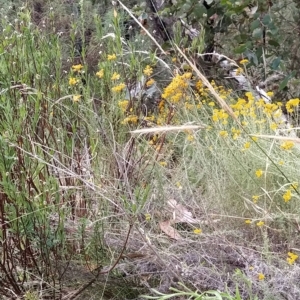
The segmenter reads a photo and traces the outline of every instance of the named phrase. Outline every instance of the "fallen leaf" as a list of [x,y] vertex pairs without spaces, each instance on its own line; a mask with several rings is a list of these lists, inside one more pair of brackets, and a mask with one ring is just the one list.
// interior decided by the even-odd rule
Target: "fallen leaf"
[[161,222],[159,223],[160,229],[170,237],[176,240],[180,240],[182,238],[178,231],[174,228],[171,225],[172,220],[166,220],[168,221]]
[[191,212],[186,208],[182,205],[177,203],[178,202],[174,199],[170,199],[167,204],[171,207],[173,215],[173,220],[171,221],[173,224],[176,223],[188,223],[192,224],[199,223],[200,221],[194,218]]

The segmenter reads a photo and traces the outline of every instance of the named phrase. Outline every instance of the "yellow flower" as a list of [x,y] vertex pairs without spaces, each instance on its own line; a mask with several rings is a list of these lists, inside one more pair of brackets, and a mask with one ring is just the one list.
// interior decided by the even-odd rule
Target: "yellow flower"
[[120,84],[114,87],[112,87],[112,91],[118,93],[116,92],[120,92],[125,89],[126,85],[123,83]]
[[265,275],[261,273],[258,273],[258,280],[264,280],[265,279]]
[[144,70],[144,72],[143,70],[144,75],[149,76],[153,73],[153,69],[148,65],[147,65]]
[[149,213],[145,213],[147,214],[144,214],[145,218],[146,221],[150,221],[151,219],[151,215]]
[[219,134],[220,136],[225,138],[226,137],[228,136],[228,132],[224,130],[222,131],[220,131]]
[[295,107],[299,105],[300,101],[300,99],[298,98],[294,98],[296,99],[290,99],[286,104],[286,108],[289,113],[292,113],[294,108]]
[[75,85],[78,83],[78,79],[74,78],[75,77],[70,77],[69,80],[69,85],[72,85],[70,86]]
[[113,55],[107,55],[107,60],[110,61],[116,60],[116,54],[111,54]]
[[74,72],[78,72],[84,67],[80,64],[76,65],[74,65],[73,64],[72,69]]
[[270,125],[270,128],[275,131],[278,127],[279,126],[275,123],[273,121]]
[[296,260],[298,259],[298,255],[291,252],[288,252],[288,256],[287,261],[291,266],[295,261]]
[[236,75],[239,75],[243,73],[243,69],[240,67],[236,69]]
[[281,149],[285,150],[289,150],[293,148],[294,146],[294,142],[290,141],[286,141],[282,143],[280,147],[281,147]]
[[101,79],[102,77],[103,79],[104,74],[104,70],[102,69],[100,70],[96,73],[96,76]]
[[263,175],[263,171],[260,169],[258,169],[258,171],[257,169],[255,173],[256,177],[260,178],[258,177],[261,177]]
[[146,82],[146,86],[149,87],[155,83],[155,80],[151,78],[152,79],[150,79]]
[[127,110],[129,102],[128,100],[122,100],[124,101],[120,101],[119,100],[118,105],[124,113],[126,110]]
[[270,91],[269,90],[266,94],[270,97],[274,96],[274,92]]
[[246,149],[249,149],[251,145],[251,143],[250,142],[246,142],[244,145],[245,150]]
[[81,97],[81,95],[73,95],[73,102],[79,102],[79,101]]
[[159,164],[164,167],[168,166],[167,165],[167,162],[163,161],[160,161]]
[[120,75],[118,73],[114,72],[111,78],[111,80],[119,80],[120,79]]
[[254,203],[256,203],[258,201],[259,197],[258,195],[253,195],[252,198]]
[[287,190],[285,194],[283,196],[284,201],[287,202],[291,199],[292,195],[291,190]]
[[282,161],[281,159],[278,163],[279,165],[283,165],[284,163],[283,159]]
[[244,65],[245,64],[249,63],[248,59],[244,59],[240,61],[240,64]]
[[129,123],[136,124],[137,124],[138,120],[138,117],[135,115],[130,115],[124,119],[121,123],[125,125],[126,124],[131,124]]
[[194,141],[195,138],[194,137],[192,134],[190,134],[187,136],[187,140],[190,141]]
[[193,230],[194,234],[201,234],[202,232],[202,230],[198,228],[197,228]]
[[256,142],[258,139],[257,137],[251,137],[252,140]]
[[255,224],[259,227],[260,227],[264,225],[265,223],[262,221],[260,221]]
[[246,224],[251,224],[253,222],[249,219],[248,219],[246,220],[245,221]]
[[176,185],[178,189],[182,189],[182,186],[180,182],[176,182]]
[[214,107],[215,105],[216,104],[212,101],[208,103],[209,106]]

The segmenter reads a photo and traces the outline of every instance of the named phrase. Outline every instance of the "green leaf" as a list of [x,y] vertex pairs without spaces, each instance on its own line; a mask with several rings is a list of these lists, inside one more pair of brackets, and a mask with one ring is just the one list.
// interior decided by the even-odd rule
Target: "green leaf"
[[256,20],[252,22],[250,26],[251,31],[253,31],[257,28],[260,27],[260,21],[258,20]]
[[296,74],[296,71],[293,71],[292,73],[285,77],[283,81],[281,82],[279,86],[279,90],[283,90],[287,85],[289,80]]
[[207,16],[207,9],[202,5],[197,5],[195,9],[194,7],[193,14],[196,18],[204,18],[202,17],[206,14]]
[[252,34],[253,38],[258,39],[262,38],[262,29],[260,28],[256,28],[253,32]]
[[280,64],[281,60],[281,59],[282,58],[278,57],[274,59],[271,64],[271,68],[274,70],[277,70]]
[[266,14],[263,19],[262,22],[265,26],[271,23],[271,18],[269,14]]
[[241,45],[234,49],[234,51],[236,54],[240,54],[244,52],[247,48],[248,47],[244,44]]
[[278,47],[281,45],[275,40],[270,40],[269,39],[268,44],[272,46]]

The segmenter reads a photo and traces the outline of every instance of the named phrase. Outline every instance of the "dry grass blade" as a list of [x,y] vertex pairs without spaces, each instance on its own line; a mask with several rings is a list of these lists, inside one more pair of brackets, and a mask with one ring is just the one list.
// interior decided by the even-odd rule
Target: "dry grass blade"
[[267,135],[260,135],[254,134],[250,134],[248,135],[260,138],[277,139],[278,140],[291,141],[296,143],[300,143],[300,138],[295,138],[287,136],[283,136]]
[[183,125],[179,126],[165,126],[149,128],[138,129],[136,130],[130,131],[130,133],[135,134],[144,134],[162,132],[176,131],[187,130],[192,130],[203,129],[206,127],[203,125]]

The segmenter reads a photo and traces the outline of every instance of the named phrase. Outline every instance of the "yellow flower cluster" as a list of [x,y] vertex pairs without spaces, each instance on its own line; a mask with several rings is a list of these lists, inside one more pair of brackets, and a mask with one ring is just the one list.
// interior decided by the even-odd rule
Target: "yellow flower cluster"
[[125,118],[122,122],[122,124],[137,124],[138,120],[138,116],[134,115],[129,115],[129,116]]
[[120,74],[119,74],[115,72],[114,72],[111,78],[112,81],[117,80],[121,79],[120,78]]
[[298,255],[291,252],[288,252],[287,262],[291,265],[295,263],[294,262],[298,259]]
[[151,76],[153,72],[153,69],[148,65],[147,65],[144,70],[144,72],[143,70],[144,75],[149,76]]
[[215,122],[221,121],[223,125],[226,125],[228,122],[229,115],[222,109],[214,109],[213,111],[212,120]]
[[298,106],[300,102],[300,99],[298,98],[294,98],[296,99],[290,99],[286,104],[286,106],[287,112],[291,113],[295,110],[293,109]]
[[294,146],[294,142],[290,141],[286,141],[282,143],[280,147],[282,148],[280,149],[287,150],[291,150]]
[[124,90],[126,86],[124,83],[122,83],[118,85],[113,87],[112,88],[111,90],[116,93],[118,93]]
[[80,72],[82,70],[83,66],[80,64],[76,65],[73,65],[72,67],[72,71],[76,72]]
[[118,105],[124,113],[126,110],[127,110],[129,102],[128,100],[122,100],[124,101],[120,101],[119,100]]
[[71,86],[76,85],[79,81],[79,80],[73,77],[70,77],[69,80],[69,85]]
[[104,70],[102,69],[100,70],[96,73],[96,76],[101,79],[102,77],[103,79],[104,74]]
[[152,86],[155,82],[155,80],[151,78],[152,79],[150,79],[146,82],[146,86],[148,87]]
[[81,95],[73,95],[73,102],[79,102],[81,97]]
[[108,61],[112,61],[116,60],[117,56],[116,58],[116,54],[110,54],[112,55],[107,55],[107,59]]
[[289,200],[292,198],[292,194],[290,189],[288,189],[284,194],[283,196],[282,196],[285,202],[291,201]]
[[172,81],[164,90],[163,95],[162,93],[162,98],[168,100],[172,103],[177,103],[181,100],[184,100],[187,90],[189,86],[189,79],[191,78],[192,74],[193,73],[184,73],[183,75],[179,75],[179,74],[174,77]]

